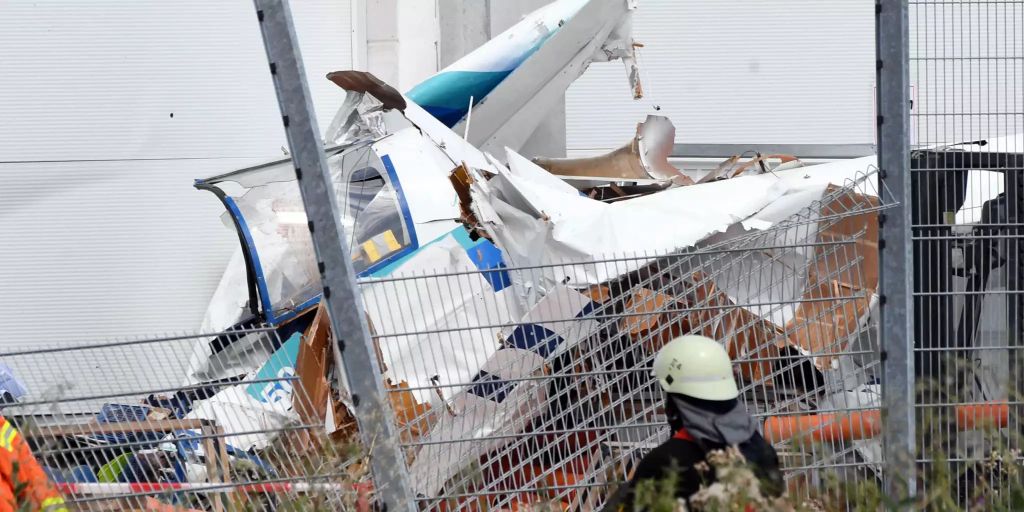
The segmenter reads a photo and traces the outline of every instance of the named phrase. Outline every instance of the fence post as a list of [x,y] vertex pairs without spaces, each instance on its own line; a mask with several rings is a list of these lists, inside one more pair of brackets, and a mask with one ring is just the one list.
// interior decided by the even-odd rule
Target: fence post
[[891,193],[893,202],[901,205],[880,216],[879,260],[880,264],[880,341],[882,369],[882,435],[885,487],[887,496],[899,501],[913,497],[916,489],[915,468],[915,431],[913,351],[914,341],[912,278],[911,207],[909,88],[909,21],[907,0],[876,0],[876,39],[878,162],[881,183],[880,194]]
[[323,295],[347,379],[363,444],[368,449],[376,492],[388,511],[415,510],[405,462],[399,443],[392,412],[388,402],[373,344],[367,326],[347,243],[337,214],[338,206],[332,190],[329,172],[306,78],[289,6],[287,0],[254,0],[261,31],[303,202],[323,284]]
[[[1007,319],[1009,352],[1007,394],[1009,405],[1009,422],[1010,430],[1014,435],[1011,446],[1019,450],[1023,448],[1021,441],[1024,437],[1024,409],[1021,385],[1024,374],[1024,347],[1022,343],[1022,330],[1024,326],[1024,284],[1022,264],[1024,266],[1024,231],[1021,227],[1024,223],[1024,168],[1018,167],[1004,170],[1007,217],[1006,263],[1007,279]],[[1012,148],[1021,152],[1024,148]]]

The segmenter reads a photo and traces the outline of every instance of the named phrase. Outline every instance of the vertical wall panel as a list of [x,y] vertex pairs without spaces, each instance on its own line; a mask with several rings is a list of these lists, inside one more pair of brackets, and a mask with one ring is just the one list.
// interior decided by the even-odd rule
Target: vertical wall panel
[[617,62],[595,65],[567,92],[568,148],[575,152],[616,147],[632,136],[635,124],[651,112],[669,116],[677,126],[677,143],[789,143],[838,144],[873,142],[874,33],[873,1],[851,0],[769,2],[754,0],[640,0],[634,23],[635,38],[646,46],[639,51],[646,98],[636,102],[631,99],[623,66]]
[[[281,156],[286,143],[251,0],[122,1],[108,0],[0,1],[0,120],[0,313],[4,348],[50,342],[84,341],[119,336],[140,336],[198,328],[209,299],[238,240],[220,221],[221,206],[213,195],[193,189],[193,180]],[[326,128],[342,98],[341,90],[323,78],[327,72],[351,67],[351,8],[349,0],[304,0],[291,2],[322,129]]]

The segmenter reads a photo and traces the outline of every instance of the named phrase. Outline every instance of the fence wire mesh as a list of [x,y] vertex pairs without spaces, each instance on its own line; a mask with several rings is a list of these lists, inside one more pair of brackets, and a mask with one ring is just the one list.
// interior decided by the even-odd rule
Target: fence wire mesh
[[[281,329],[254,327],[213,334],[172,336],[91,344],[65,344],[0,354],[0,358],[16,375],[23,376],[31,392],[3,409],[5,417],[14,424],[49,477],[75,510],[156,510],[171,507],[178,510],[269,510],[294,509],[353,509],[368,502],[371,489],[363,483],[362,452],[347,439],[326,435],[322,408],[315,407],[311,394],[328,388],[310,385],[303,365],[314,364],[317,333],[312,327],[303,337],[280,338]],[[236,363],[244,358],[260,362],[258,371],[239,370]],[[80,377],[88,370],[103,376],[89,382]],[[339,417],[340,428],[350,419]]]
[[[878,422],[877,343],[874,316],[877,306],[877,216],[881,208],[872,172],[842,186],[828,186],[796,213],[745,227],[740,222],[688,249],[673,254],[635,254],[600,261],[403,275],[363,279],[359,284],[420,509],[435,510],[513,510],[530,503],[554,503],[571,510],[596,510],[629,475],[645,452],[668,436],[660,389],[650,375],[651,358],[666,341],[690,332],[721,340],[733,357],[745,404],[779,450],[791,491],[807,497],[825,486],[829,475],[875,481],[882,461],[874,437]],[[169,505],[198,510],[366,509],[375,493],[364,458],[373,448],[359,445],[357,428],[346,410],[351,401],[337,373],[335,342],[323,308],[312,308],[288,323],[272,327],[255,326],[219,333],[40,347],[0,355],[13,374],[28,376],[30,393],[4,408],[56,485],[79,510],[116,510]],[[570,286],[566,276],[599,268],[611,279],[596,286]]]
[[[358,282],[420,509],[511,510],[529,503],[553,502],[572,510],[596,510],[628,478],[645,452],[668,436],[660,388],[650,376],[651,360],[662,345],[678,336],[694,332],[721,341],[732,355],[745,404],[780,453],[791,493],[811,498],[835,480],[877,482],[884,461],[877,440],[880,389],[877,375],[878,213],[883,209],[872,171],[849,183],[799,189],[773,205],[681,251],[668,254],[633,254],[609,259],[480,270],[471,262],[430,273],[399,271]],[[371,490],[362,457],[351,451],[357,430],[344,412],[357,398],[347,396],[325,310],[311,307],[286,323],[215,334],[43,348],[0,355],[16,374],[32,376],[34,393],[7,408],[56,485],[80,508],[111,509],[148,506],[150,497],[197,510],[366,505]],[[428,244],[415,257],[447,264],[465,257],[465,248]],[[84,389],[62,385],[76,368],[96,368],[112,377]],[[597,285],[575,285],[571,276],[609,276]]]
[[[593,262],[555,264],[505,269],[512,292],[537,297],[523,312],[480,291],[487,273],[475,271],[401,275],[361,281],[360,287],[378,344],[420,508],[443,510],[502,510],[533,503],[559,503],[570,511],[599,509],[611,490],[624,482],[645,452],[668,437],[661,389],[649,374],[654,353],[667,341],[689,332],[719,339],[732,354],[746,404],[780,451],[791,490],[805,496],[824,486],[827,472],[849,479],[877,479],[882,461],[875,436],[878,423],[877,337],[874,313],[877,309],[877,215],[880,208],[873,173],[843,187],[832,186],[807,207],[765,229],[747,231],[738,224],[688,250],[668,255],[638,255]],[[598,286],[568,287],[569,276],[599,268],[613,279]],[[436,315],[438,302],[452,305]]]
[[986,1],[910,1],[910,77],[917,88],[912,111],[911,202],[904,211],[912,226],[914,319],[914,371],[917,382],[917,447],[920,496],[937,496],[956,509],[1020,508],[1018,473],[1021,444],[1021,300],[1021,179],[1024,163],[1024,2],[1016,0]]
[[[669,436],[660,389],[649,373],[656,350],[675,337],[693,332],[721,341],[731,354],[745,404],[780,455],[790,495],[809,499],[833,492],[835,482],[878,484],[887,458],[879,439],[881,396],[877,323],[879,308],[878,214],[890,205],[880,201],[874,172],[829,187],[796,213],[738,223],[682,251],[481,270],[439,245],[421,249],[449,269],[430,273],[403,271],[358,282],[388,394],[415,495],[423,510],[515,510],[537,502],[570,510],[599,510],[612,491],[629,479],[642,455]],[[87,510],[153,509],[164,503],[197,510],[368,509],[374,491],[356,428],[330,327],[323,309],[312,307],[281,325],[248,327],[226,332],[43,347],[0,354],[0,361],[28,381],[30,393],[3,408],[57,487],[76,508]],[[916,379],[918,493],[928,505],[969,510],[1021,506],[1022,398],[1022,202],[1024,198],[1024,35],[1024,0],[909,1],[912,107],[911,202],[892,214],[911,219],[914,305],[912,372]],[[575,285],[579,275],[611,276],[597,285]]]

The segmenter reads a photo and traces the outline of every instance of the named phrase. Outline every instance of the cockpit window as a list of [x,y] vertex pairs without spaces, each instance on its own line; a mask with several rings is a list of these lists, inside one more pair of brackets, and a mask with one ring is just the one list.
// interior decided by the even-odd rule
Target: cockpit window
[[[268,321],[275,324],[311,304],[320,293],[321,285],[307,219],[291,161],[286,161],[232,174],[206,182],[219,188],[227,194],[229,214],[237,219],[255,268],[257,287]],[[403,208],[404,203],[381,159],[367,143],[328,154],[328,163],[342,224],[347,235],[354,269],[360,275],[384,266],[395,257],[414,248],[414,237]]]
[[353,258],[353,264],[357,273],[363,273],[395,254],[412,245],[410,233],[404,217],[399,197],[381,160],[371,147],[367,146],[332,156],[328,161],[344,227],[350,238],[349,243]]

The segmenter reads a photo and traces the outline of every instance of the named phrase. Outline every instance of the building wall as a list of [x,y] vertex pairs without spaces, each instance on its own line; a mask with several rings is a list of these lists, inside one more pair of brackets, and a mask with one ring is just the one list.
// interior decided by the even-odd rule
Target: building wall
[[[238,238],[219,218],[223,208],[212,194],[192,189],[193,180],[282,156],[286,144],[252,0],[142,0],[131,2],[112,0],[0,1],[0,92],[0,242],[0,324],[4,325],[3,348],[179,332],[197,328]],[[327,126],[341,100],[343,92],[323,78],[328,71],[352,67],[352,7],[347,0],[304,0],[291,2],[321,128]]]
[[365,16],[368,57],[365,69],[401,91],[406,91],[433,74],[439,69],[439,39],[438,4],[433,1],[413,0],[361,0],[365,5]]
[[576,82],[567,94],[567,135],[570,154],[600,151],[619,146],[633,136],[636,124],[648,114],[667,115],[677,125],[676,143],[726,143],[849,144],[873,142],[874,32],[874,3],[860,0],[793,0],[770,2],[755,0],[640,0],[634,21],[634,38],[645,46],[638,50],[645,95],[639,102],[631,99],[623,66],[617,62],[593,65],[585,76]]

